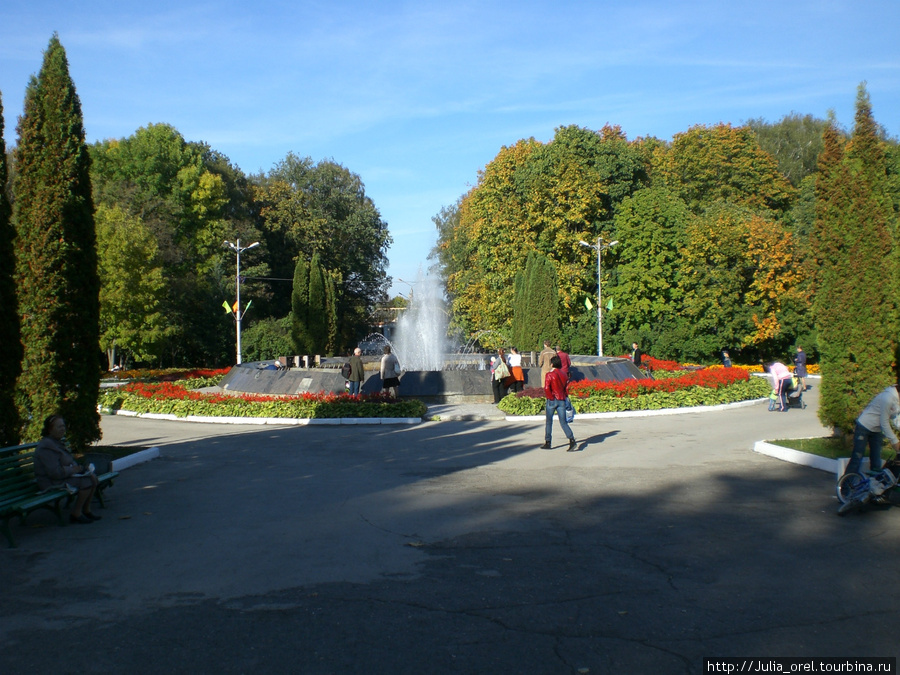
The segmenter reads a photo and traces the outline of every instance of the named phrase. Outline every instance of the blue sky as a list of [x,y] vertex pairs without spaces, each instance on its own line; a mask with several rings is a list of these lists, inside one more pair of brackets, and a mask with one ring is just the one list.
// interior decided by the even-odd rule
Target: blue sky
[[[557,126],[573,124],[597,130],[607,123],[620,125],[629,138],[652,135],[666,140],[695,124],[740,123],[753,117],[776,121],[791,111],[823,117],[832,109],[843,126],[852,126],[856,86],[866,80],[876,119],[894,136],[900,135],[900,3],[895,0],[760,0],[751,3],[646,1],[616,2],[488,2],[218,1],[0,0],[0,81],[8,146],[13,144],[28,78],[38,70],[52,32],[59,33],[82,104],[88,141],[123,137],[150,123],[169,123],[191,141],[205,141],[249,174],[269,169],[290,152],[316,160],[333,159],[360,175],[392,234],[389,274],[412,282],[436,240],[432,217],[476,184],[478,173],[505,146],[527,137],[550,141]],[[395,281],[394,291],[407,293],[408,287]]]

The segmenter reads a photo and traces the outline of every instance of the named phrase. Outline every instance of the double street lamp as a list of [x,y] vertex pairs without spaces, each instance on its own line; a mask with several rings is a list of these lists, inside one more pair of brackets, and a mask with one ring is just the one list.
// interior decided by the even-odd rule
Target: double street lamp
[[602,335],[602,309],[601,286],[601,262],[603,250],[606,250],[619,243],[617,240],[605,243],[602,237],[598,236],[596,244],[591,244],[582,240],[578,241],[580,245],[597,250],[597,283],[598,287],[597,296],[597,316],[598,338],[598,356],[603,356]]
[[236,302],[234,306],[234,314],[236,321],[236,354],[237,360],[236,362],[239,366],[242,362],[241,349],[241,324],[243,316],[240,303],[240,285],[241,281],[240,272],[240,257],[242,252],[257,247],[260,242],[256,242],[243,248],[238,238],[235,243],[225,240],[223,244],[236,252]]

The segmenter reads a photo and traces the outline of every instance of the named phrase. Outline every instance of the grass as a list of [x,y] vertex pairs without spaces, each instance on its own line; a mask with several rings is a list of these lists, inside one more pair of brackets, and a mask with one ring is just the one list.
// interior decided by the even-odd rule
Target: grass
[[[832,459],[850,457],[852,450],[852,441],[850,436],[845,439],[834,437],[825,437],[821,438],[801,439],[790,439],[770,441],[772,444]],[[894,454],[889,444],[885,443],[882,452],[882,459],[887,460],[893,458]],[[868,448],[865,455],[868,456]]]
[[796,439],[787,439],[770,441],[772,444],[832,459],[837,459],[843,457],[849,457],[852,449],[851,445],[841,438],[835,437],[822,437],[820,438]]

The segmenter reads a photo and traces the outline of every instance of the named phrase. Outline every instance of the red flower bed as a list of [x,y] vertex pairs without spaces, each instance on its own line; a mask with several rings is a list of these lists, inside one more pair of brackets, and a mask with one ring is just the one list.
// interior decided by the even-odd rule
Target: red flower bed
[[[671,372],[681,371],[685,369],[683,365],[677,362],[658,359],[645,354],[642,357],[642,366],[650,369],[650,370],[673,371]],[[622,358],[628,358],[627,356]]]
[[344,393],[319,392],[280,396],[253,394],[243,394],[233,395],[204,393],[188,389],[170,382],[150,383],[142,383],[138,382],[125,385],[120,391],[149,399],[164,400],[187,400],[204,401],[208,403],[222,403],[239,399],[249,402],[264,403],[295,400],[322,403],[332,403],[342,401],[376,401],[393,402],[393,398],[384,392],[380,392],[354,397]]
[[196,378],[203,378],[222,377],[230,371],[230,368],[224,368],[220,369],[196,369],[171,373],[164,375],[159,378],[161,382],[172,382],[178,380],[184,380]]
[[586,398],[592,395],[613,395],[617,397],[635,397],[641,394],[657,392],[672,392],[695,386],[710,388],[719,388],[749,379],[749,374],[741,369],[716,369],[691,371],[679,377],[656,380],[652,379],[629,380],[618,382],[605,382],[597,380],[587,380],[570,383],[569,395],[581,398]]

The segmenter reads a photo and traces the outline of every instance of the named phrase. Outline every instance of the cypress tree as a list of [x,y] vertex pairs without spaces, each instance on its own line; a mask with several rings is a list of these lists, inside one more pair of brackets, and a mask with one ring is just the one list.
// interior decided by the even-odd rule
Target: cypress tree
[[0,323],[0,446],[17,445],[20,439],[19,418],[15,397],[15,385],[21,369],[22,349],[15,283],[13,272],[15,265],[14,245],[15,233],[11,219],[11,206],[7,196],[7,187],[8,175],[5,144],[3,136],[4,127],[2,97],[0,97],[0,305],[3,309],[3,319]]
[[101,437],[97,409],[100,374],[99,321],[99,285],[93,205],[89,174],[90,160],[85,141],[80,102],[70,77],[66,53],[55,34],[51,39],[38,76],[32,77],[27,87],[23,116],[19,119],[15,182],[16,270],[24,359],[18,387],[26,399],[24,439],[37,439],[45,416],[59,412],[67,419],[68,439],[76,450]]
[[307,321],[307,328],[311,343],[311,354],[323,354],[327,339],[326,293],[324,273],[320,264],[320,258],[315,252],[309,266],[309,297]]
[[513,288],[513,293],[511,327],[510,340],[512,344],[520,349],[527,349],[531,346],[526,337],[528,332],[527,298],[525,296],[525,275],[524,271],[520,270],[515,273]]
[[292,338],[294,345],[295,353],[299,355],[309,355],[313,353],[313,347],[308,327],[309,305],[309,266],[301,253],[297,260],[295,267],[291,300],[292,304]]
[[816,219],[811,241],[816,263],[816,294],[814,303],[821,359],[822,383],[819,416],[824,424],[852,431],[855,418],[877,391],[896,380],[891,366],[896,345],[897,313],[894,284],[896,277],[894,230],[895,224],[888,197],[884,154],[865,88],[861,84],[857,98],[854,131],[846,148],[842,148],[840,136],[832,119],[823,134],[824,148],[820,161],[816,189]]
[[554,343],[559,337],[557,274],[552,261],[545,256],[537,253],[530,253],[527,259],[525,272],[523,312],[525,320],[521,337],[522,343],[520,347],[526,350],[541,350],[544,339]]
[[337,286],[338,272],[325,272],[326,311],[327,325],[327,341],[325,347],[325,353],[330,356],[335,354],[338,348],[337,342],[339,329],[337,308],[338,306],[338,295]]

